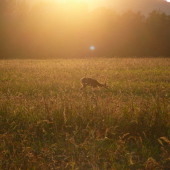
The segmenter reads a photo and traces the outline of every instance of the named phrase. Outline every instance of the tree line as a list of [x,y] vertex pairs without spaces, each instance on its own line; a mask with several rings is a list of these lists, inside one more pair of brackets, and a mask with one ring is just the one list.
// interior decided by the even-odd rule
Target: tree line
[[[127,11],[121,14],[116,12],[112,9],[101,7],[90,11],[86,4],[74,2],[74,3],[59,4],[52,2],[43,2],[41,1],[31,6],[26,0],[19,2],[15,0],[0,0],[0,58],[63,58],[61,57],[69,58],[76,57],[80,58],[93,56],[110,57],[120,56],[127,57],[143,57],[170,56],[170,15],[168,15],[164,12],[158,10],[154,10],[146,16],[139,12]],[[94,45],[94,50],[89,49]]]

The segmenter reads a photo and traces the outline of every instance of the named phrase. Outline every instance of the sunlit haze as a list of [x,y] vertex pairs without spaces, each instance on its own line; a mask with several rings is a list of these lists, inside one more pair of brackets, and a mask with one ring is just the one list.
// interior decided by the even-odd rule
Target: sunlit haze
[[82,4],[86,4],[90,10],[94,9],[98,7],[104,7],[111,8],[118,12],[121,12],[129,10],[137,11],[141,11],[141,12],[146,14],[150,12],[155,9],[158,9],[167,13],[170,14],[170,2],[169,4],[170,0],[28,0],[29,2],[33,2],[33,3],[42,1],[49,2],[54,2],[64,4],[72,4],[72,5],[76,3]]
[[26,57],[39,58],[75,57],[98,56],[132,56],[143,55],[147,56],[158,55],[170,55],[170,50],[169,46],[170,42],[169,22],[170,12],[170,3],[165,0],[9,0],[0,0],[0,19],[2,27],[0,27],[1,34],[0,37],[0,49],[2,56]]

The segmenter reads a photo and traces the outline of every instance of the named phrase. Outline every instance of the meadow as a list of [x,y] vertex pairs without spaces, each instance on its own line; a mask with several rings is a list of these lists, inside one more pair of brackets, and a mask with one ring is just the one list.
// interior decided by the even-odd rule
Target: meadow
[[[93,58],[91,59],[25,60],[0,60],[0,169],[5,170],[23,169],[30,170],[35,169],[86,170],[169,170],[170,165],[170,59],[166,58],[117,58],[111,59],[101,58],[97,59]],[[80,79],[84,77],[90,77],[96,79],[101,83],[107,82],[109,89],[88,87],[81,91]]]

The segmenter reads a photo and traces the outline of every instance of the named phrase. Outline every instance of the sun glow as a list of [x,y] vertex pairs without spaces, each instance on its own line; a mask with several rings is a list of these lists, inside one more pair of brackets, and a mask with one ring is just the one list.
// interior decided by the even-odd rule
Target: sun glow
[[96,7],[105,5],[106,3],[105,4],[104,0],[52,0],[53,2],[56,1],[54,2],[65,3],[73,4],[76,3],[83,4],[87,4],[90,9],[92,8],[92,9]]
[[82,3],[88,3],[88,4],[92,2],[95,2],[95,0],[91,1],[93,0],[51,0],[54,1],[64,3],[68,3],[66,2],[71,3],[77,2],[80,3],[84,2]]

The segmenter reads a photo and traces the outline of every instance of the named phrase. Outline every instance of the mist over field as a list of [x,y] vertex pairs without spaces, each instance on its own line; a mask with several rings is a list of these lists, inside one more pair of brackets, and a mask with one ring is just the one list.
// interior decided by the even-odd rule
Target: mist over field
[[[170,50],[169,46],[170,42],[170,15],[163,8],[169,8],[169,3],[164,1],[126,1],[115,1],[115,9],[109,0],[105,5],[109,4],[109,8],[104,6],[97,7],[90,10],[87,4],[76,1],[69,1],[65,3],[57,3],[54,1],[40,1],[31,5],[31,7],[29,1],[15,1],[17,0],[5,1],[0,0],[0,20],[1,24],[0,31],[0,58],[35,58],[74,58],[101,57],[149,57],[170,56]],[[149,15],[145,15],[144,7]],[[152,6],[152,10],[147,10]],[[121,6],[122,12],[119,12]],[[124,7],[128,9],[123,10]],[[98,1],[94,1],[95,4]]]

